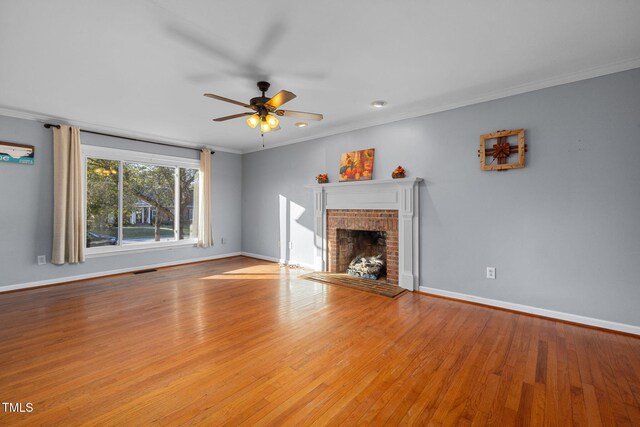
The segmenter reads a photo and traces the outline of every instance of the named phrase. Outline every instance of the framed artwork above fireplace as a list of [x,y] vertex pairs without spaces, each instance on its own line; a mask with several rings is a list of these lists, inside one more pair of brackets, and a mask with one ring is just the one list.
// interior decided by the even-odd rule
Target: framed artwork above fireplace
[[339,180],[340,182],[351,181],[372,180],[373,168],[375,153],[375,149],[371,148],[369,149],[343,153],[340,160]]

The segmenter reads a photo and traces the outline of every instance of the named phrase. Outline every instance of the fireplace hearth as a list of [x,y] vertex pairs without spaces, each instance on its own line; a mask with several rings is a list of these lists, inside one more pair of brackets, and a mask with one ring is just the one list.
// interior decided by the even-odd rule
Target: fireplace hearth
[[315,247],[314,264],[317,270],[338,274],[339,269],[338,264],[340,259],[343,274],[353,259],[362,253],[353,253],[344,259],[338,248],[338,230],[362,230],[386,233],[386,282],[410,290],[416,290],[420,285],[419,248],[419,224],[419,185],[423,180],[419,178],[404,178],[400,179],[378,180],[343,183],[314,184],[306,187],[313,189],[314,195],[314,243]]

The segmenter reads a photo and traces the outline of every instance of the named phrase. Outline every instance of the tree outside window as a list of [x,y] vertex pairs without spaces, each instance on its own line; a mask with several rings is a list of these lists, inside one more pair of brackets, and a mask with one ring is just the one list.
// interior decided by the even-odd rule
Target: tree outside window
[[199,169],[193,168],[94,158],[87,158],[86,179],[86,189],[87,247],[108,246],[119,246],[140,243],[196,239]]

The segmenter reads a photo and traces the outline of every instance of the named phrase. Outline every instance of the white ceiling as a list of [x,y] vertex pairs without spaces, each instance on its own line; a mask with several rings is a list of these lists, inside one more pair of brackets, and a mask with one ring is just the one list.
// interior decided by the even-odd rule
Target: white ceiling
[[[259,93],[254,83],[265,78],[273,84],[267,96],[285,88],[299,96],[282,108],[323,113],[326,118],[301,129],[294,126],[295,118],[281,118],[281,131],[264,135],[267,147],[305,140],[631,68],[640,67],[640,1],[630,0],[449,1],[389,0],[261,1],[95,0],[0,0],[0,114],[63,121],[88,129],[196,146],[205,144],[245,153],[262,147],[259,130],[250,128],[240,119],[215,124],[210,119],[245,111],[241,107],[202,97],[206,91],[245,102]],[[374,99],[388,100],[388,107],[377,111],[368,105]]]

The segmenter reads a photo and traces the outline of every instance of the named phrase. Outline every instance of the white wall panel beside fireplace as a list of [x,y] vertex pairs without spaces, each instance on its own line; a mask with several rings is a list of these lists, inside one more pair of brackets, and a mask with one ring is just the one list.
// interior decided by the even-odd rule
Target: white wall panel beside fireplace
[[322,184],[306,186],[314,191],[314,242],[316,247],[314,265],[319,270],[327,270],[327,236],[326,213],[327,209],[373,210],[398,210],[398,245],[399,285],[405,289],[416,290],[420,287],[419,248],[419,183],[423,178],[404,178],[402,179],[379,180]]

